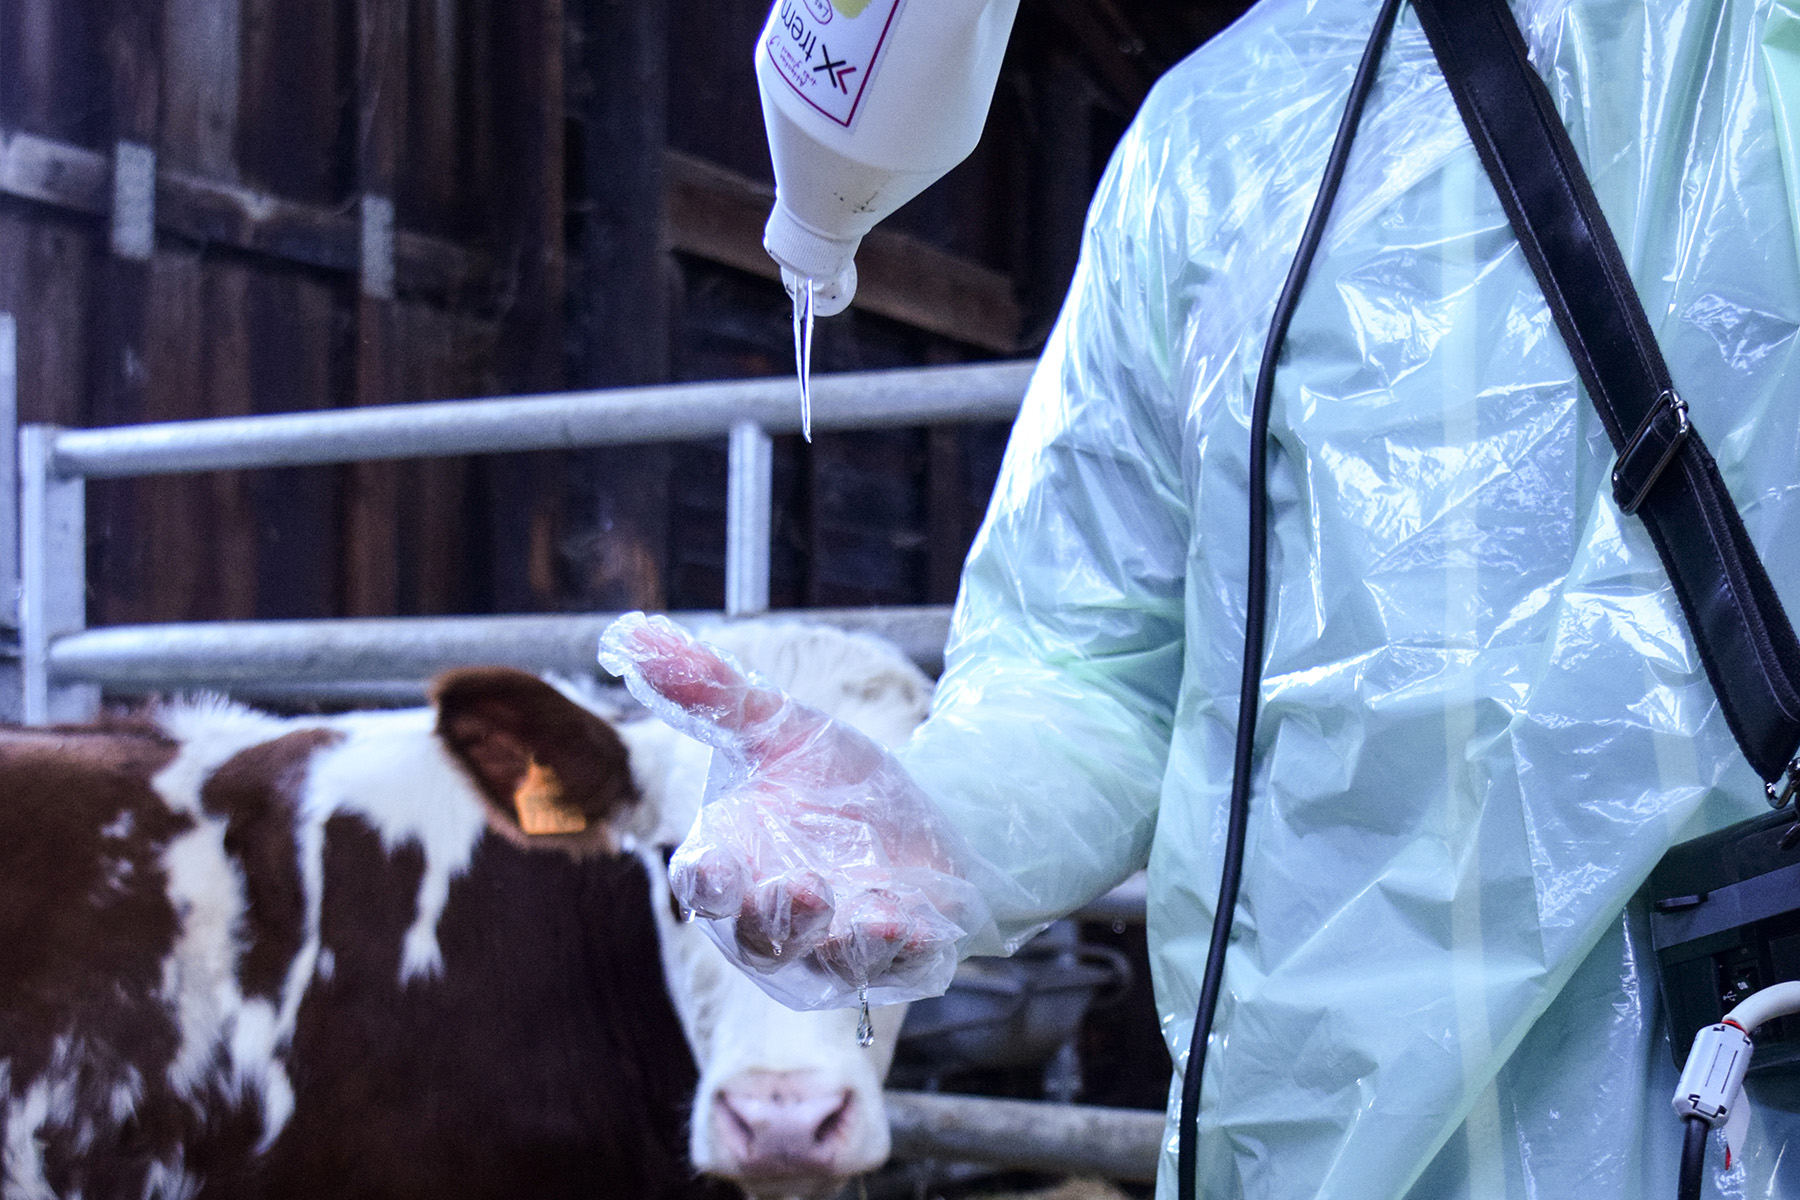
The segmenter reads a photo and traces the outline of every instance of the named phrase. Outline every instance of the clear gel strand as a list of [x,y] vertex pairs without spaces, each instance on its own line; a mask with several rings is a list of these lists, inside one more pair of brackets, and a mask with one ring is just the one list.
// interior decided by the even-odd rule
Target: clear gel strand
[[804,440],[810,443],[810,418],[811,414],[810,393],[810,363],[813,328],[813,281],[809,278],[800,278],[793,293],[794,309],[794,336],[797,374],[800,392],[802,429]]
[[858,985],[858,994],[860,1006],[860,1015],[857,1033],[858,1044],[865,1048],[872,1046],[874,1039],[874,1035],[867,996],[867,983]]

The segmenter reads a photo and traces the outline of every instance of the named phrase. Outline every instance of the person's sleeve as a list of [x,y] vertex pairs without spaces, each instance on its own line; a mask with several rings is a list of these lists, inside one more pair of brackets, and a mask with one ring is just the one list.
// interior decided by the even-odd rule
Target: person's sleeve
[[1179,408],[1171,389],[1166,304],[1148,244],[1157,231],[1155,188],[1134,185],[1148,152],[1135,128],[1117,152],[1090,213],[1082,257],[1064,307],[1025,397],[985,520],[965,568],[941,681],[930,719],[901,753],[905,766],[1003,879],[984,882],[1002,944],[969,946],[973,953],[1009,952],[1040,926],[1117,884],[1147,859],[1182,674],[1190,518],[1183,480]]

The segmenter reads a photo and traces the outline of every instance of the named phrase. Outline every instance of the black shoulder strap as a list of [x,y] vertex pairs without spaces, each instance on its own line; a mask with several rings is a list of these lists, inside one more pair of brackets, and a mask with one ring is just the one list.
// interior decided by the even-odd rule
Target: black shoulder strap
[[1800,781],[1800,769],[1792,767],[1800,733],[1800,645],[1721,477],[1676,392],[1623,260],[1546,87],[1529,62],[1523,39],[1504,0],[1412,0],[1434,54],[1582,379],[1619,456],[1613,475],[1614,497],[1625,512],[1641,516],[1661,557],[1727,720],[1746,758],[1765,781]]

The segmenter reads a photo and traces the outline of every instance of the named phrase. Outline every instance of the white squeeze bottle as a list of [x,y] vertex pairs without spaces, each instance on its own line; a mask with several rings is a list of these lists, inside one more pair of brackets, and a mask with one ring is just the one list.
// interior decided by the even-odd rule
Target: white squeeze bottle
[[965,158],[978,143],[1019,0],[776,0],[755,52],[756,71],[778,194],[763,239],[795,301],[796,354],[802,390],[803,425],[809,435],[808,380],[812,315],[836,314],[849,304],[857,285],[853,255],[868,230]]

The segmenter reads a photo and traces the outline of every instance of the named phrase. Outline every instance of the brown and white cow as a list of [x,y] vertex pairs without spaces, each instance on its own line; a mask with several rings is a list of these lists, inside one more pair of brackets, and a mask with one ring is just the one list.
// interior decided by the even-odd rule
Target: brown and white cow
[[[701,1197],[719,1190],[690,1166],[684,1127],[697,1077],[685,1049],[733,1043],[705,1018],[742,1008],[710,1000],[706,969],[673,982],[688,1020],[685,1031],[661,986],[659,964],[696,960],[639,861],[611,854],[621,828],[647,833],[665,826],[656,804],[641,808],[634,772],[663,803],[681,803],[684,748],[634,726],[634,763],[610,724],[534,677],[499,669],[455,671],[436,684],[434,710],[284,719],[206,700],[168,706],[150,718],[80,728],[0,731],[0,1196],[18,1197],[373,1195]],[[788,1154],[778,1182],[787,1193],[826,1190],[852,1158],[807,1164]],[[664,787],[650,762],[661,752],[675,773]],[[775,1054],[770,1070],[808,1072]],[[740,1118],[747,1103],[713,1088]],[[881,1127],[877,1089],[863,1103]]]

